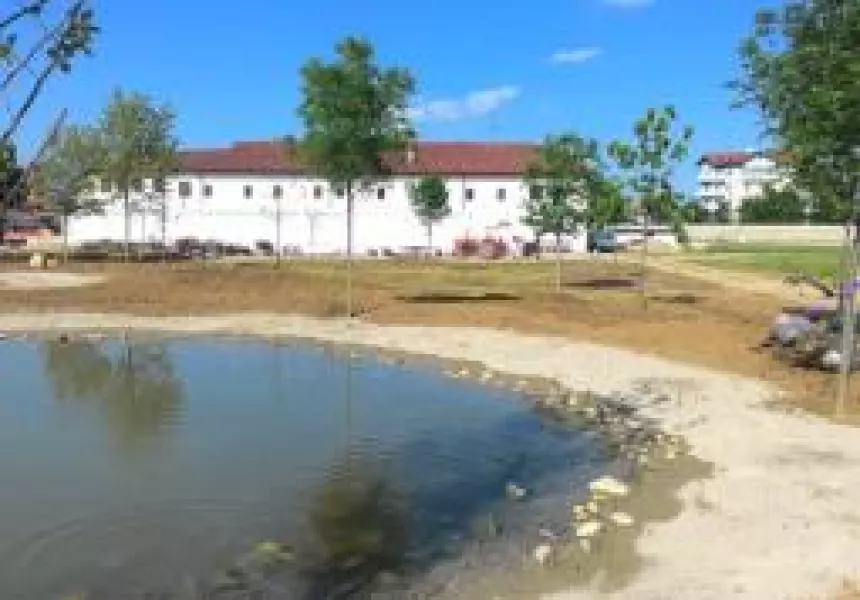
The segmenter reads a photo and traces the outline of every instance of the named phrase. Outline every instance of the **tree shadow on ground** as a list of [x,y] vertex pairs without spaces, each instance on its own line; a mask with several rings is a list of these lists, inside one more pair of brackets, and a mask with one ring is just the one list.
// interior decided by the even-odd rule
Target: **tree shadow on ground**
[[583,279],[569,280],[563,282],[563,288],[584,289],[596,291],[603,290],[631,289],[637,287],[640,282],[640,278],[635,276],[629,276],[625,277],[603,277]]
[[403,302],[415,304],[448,304],[494,302],[513,301],[521,300],[522,296],[509,292],[477,290],[437,290],[433,291],[424,291],[415,293],[398,295],[397,299]]

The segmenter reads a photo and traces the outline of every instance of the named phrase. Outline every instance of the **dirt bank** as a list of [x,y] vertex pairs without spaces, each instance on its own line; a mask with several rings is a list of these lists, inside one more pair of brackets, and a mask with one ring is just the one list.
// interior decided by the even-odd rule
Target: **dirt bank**
[[[860,562],[855,553],[860,535],[860,437],[854,429],[802,414],[777,412],[767,407],[776,393],[766,383],[715,373],[625,351],[560,339],[469,328],[398,327],[260,314],[197,318],[69,314],[14,315],[0,316],[0,331],[125,330],[294,336],[339,343],[359,344],[483,363],[493,370],[520,375],[555,378],[568,387],[602,392],[631,391],[645,382],[664,390],[674,400],[645,408],[670,431],[684,435],[698,458],[714,464],[714,477],[686,485],[680,495],[685,509],[675,520],[649,526],[638,544],[645,565],[630,585],[605,597],[621,599],[722,599],[809,598],[836,589],[844,578],[860,574]],[[555,600],[594,598],[594,590],[568,590],[551,596]]]

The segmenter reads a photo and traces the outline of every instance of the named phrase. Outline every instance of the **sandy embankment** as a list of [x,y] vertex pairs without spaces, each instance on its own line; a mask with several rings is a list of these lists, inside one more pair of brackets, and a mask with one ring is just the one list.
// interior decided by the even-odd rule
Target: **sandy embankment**
[[[697,458],[714,464],[714,477],[686,485],[680,493],[685,509],[671,522],[649,525],[637,544],[646,564],[631,586],[604,597],[643,600],[809,598],[835,589],[844,577],[860,574],[860,437],[856,429],[800,414],[785,414],[766,407],[776,392],[763,383],[714,373],[624,351],[545,337],[531,337],[505,332],[457,328],[389,327],[266,315],[152,319],[143,317],[54,314],[0,316],[0,331],[116,330],[129,329],[158,332],[294,336],[338,343],[359,344],[483,363],[490,369],[525,376],[553,378],[572,389],[589,389],[598,392],[630,391],[644,380],[655,382],[681,401],[646,407],[647,414],[658,418],[668,431],[684,435]],[[594,590],[573,590],[554,595],[553,600],[595,598]]]

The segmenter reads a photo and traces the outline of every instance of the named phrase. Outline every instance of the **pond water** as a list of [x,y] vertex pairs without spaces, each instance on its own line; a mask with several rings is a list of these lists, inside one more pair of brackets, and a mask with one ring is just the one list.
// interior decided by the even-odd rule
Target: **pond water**
[[[547,419],[515,393],[442,376],[434,365],[400,365],[310,345],[211,339],[108,341],[73,339],[67,343],[34,339],[0,343],[0,599],[42,600],[76,596],[90,600],[133,598],[246,598],[252,588],[263,590],[266,598],[359,598],[375,590],[392,598],[440,590],[457,573],[479,570],[482,562],[523,561],[540,527],[552,527],[570,517],[564,501],[606,465],[607,455],[599,437]],[[525,501],[512,501],[505,492],[511,481],[530,491]]]

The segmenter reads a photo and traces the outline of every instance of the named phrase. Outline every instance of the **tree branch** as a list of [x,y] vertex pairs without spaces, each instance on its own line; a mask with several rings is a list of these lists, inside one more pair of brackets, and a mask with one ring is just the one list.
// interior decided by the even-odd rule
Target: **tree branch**
[[17,65],[14,66],[0,84],[0,94],[2,94],[21,73],[35,58],[44,47],[61,33],[66,24],[64,19],[64,22],[44,34],[33,46],[28,54],[23,58],[19,60]]
[[24,5],[18,10],[14,12],[2,21],[0,21],[0,32],[8,28],[20,19],[30,15],[37,14],[42,10],[49,0],[36,0],[28,4]]

